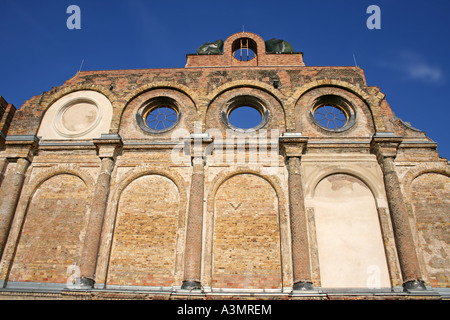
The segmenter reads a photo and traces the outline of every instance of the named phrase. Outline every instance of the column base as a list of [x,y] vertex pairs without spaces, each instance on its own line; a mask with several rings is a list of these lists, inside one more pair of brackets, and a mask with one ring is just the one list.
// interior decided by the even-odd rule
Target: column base
[[194,290],[198,289],[199,291],[201,288],[201,283],[197,281],[183,281],[181,288],[183,290]]
[[312,282],[300,281],[293,285],[293,291],[310,291],[314,290]]
[[404,291],[425,291],[427,290],[422,280],[411,280],[404,283],[403,286]]
[[93,279],[81,277],[79,280],[80,288],[83,289],[90,289],[94,288],[95,281]]

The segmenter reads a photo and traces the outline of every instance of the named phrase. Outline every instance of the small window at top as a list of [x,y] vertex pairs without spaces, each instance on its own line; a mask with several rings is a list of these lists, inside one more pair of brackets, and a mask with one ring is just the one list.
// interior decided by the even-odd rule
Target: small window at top
[[232,45],[232,49],[233,55],[234,58],[240,61],[249,61],[255,58],[256,56],[257,50],[257,46],[255,41],[251,39],[247,38],[239,38],[234,41]]

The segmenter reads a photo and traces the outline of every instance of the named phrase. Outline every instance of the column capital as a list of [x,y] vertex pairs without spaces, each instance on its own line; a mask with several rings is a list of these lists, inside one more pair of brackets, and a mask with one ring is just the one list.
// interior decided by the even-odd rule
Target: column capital
[[102,134],[100,138],[94,139],[93,138],[93,142],[97,148],[98,156],[101,158],[112,158],[114,161],[123,145],[123,142],[121,136],[117,134]]
[[377,157],[380,164],[384,158],[395,158],[397,154],[398,148],[402,141],[403,141],[403,137],[399,136],[396,136],[392,133],[376,133],[372,138],[371,143],[371,147],[372,151]]
[[300,134],[302,133],[296,133],[290,132],[292,133],[283,133],[279,138],[280,151],[285,158],[296,157],[301,157],[305,151],[309,138]]
[[7,135],[5,142],[5,158],[14,159],[23,158],[31,162],[35,151],[39,143],[39,138],[34,135]]
[[213,137],[206,133],[194,133],[190,135],[190,137],[184,142],[189,144],[189,149],[188,149],[192,158],[205,157],[207,156],[208,151],[207,149],[209,145],[214,141]]

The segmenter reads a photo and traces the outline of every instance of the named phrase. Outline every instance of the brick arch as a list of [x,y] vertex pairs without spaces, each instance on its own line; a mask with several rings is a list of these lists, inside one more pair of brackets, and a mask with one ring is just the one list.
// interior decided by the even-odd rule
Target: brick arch
[[450,178],[450,166],[444,163],[427,163],[425,164],[420,164],[412,168],[408,171],[406,173],[403,177],[402,182],[403,188],[408,199],[412,198],[411,197],[411,187],[414,180],[418,177],[424,174],[431,173],[441,174]]
[[450,253],[448,237],[448,214],[450,207],[447,188],[450,183],[450,167],[445,163],[436,163],[434,164],[422,164],[411,169],[407,172],[403,179],[403,185],[406,202],[410,216],[413,222],[411,225],[415,244],[418,249],[418,256],[421,270],[425,281],[433,287],[450,287],[450,277],[447,270],[448,264],[448,257]]
[[[156,138],[151,132],[144,131],[136,121],[136,115],[140,108],[146,105],[149,100],[164,97],[168,97],[176,102],[179,106],[180,111],[182,115],[177,121],[176,128],[190,128],[187,130],[192,130],[191,128],[200,117],[198,107],[197,94],[190,89],[182,85],[169,82],[155,82],[138,88],[125,99],[125,103],[121,109],[115,114],[112,122],[115,130],[127,139],[132,138],[142,139],[143,138]],[[156,133],[161,137],[170,138],[174,128],[169,129],[171,130]]]
[[38,188],[46,181],[51,178],[57,175],[66,174],[72,175],[77,177],[81,179],[85,184],[90,193],[94,191],[95,182],[91,175],[86,171],[75,165],[59,165],[59,166],[51,168],[39,173],[28,182],[25,187],[25,196],[29,201],[33,195]]
[[262,175],[259,171],[253,170],[249,168],[239,168],[241,169],[234,170],[230,172],[226,171],[221,173],[217,175],[211,183],[212,187],[209,192],[207,199],[207,211],[212,213],[214,206],[214,199],[217,192],[221,185],[231,178],[237,175],[242,174],[250,174],[258,176],[262,178],[268,182],[276,192],[278,198],[280,211],[280,218],[282,211],[281,210],[283,205],[286,204],[286,197],[281,187],[282,184],[280,179],[275,176]]
[[292,266],[290,262],[292,260],[290,246],[289,211],[288,209],[287,196],[283,188],[283,183],[281,179],[274,175],[267,175],[263,174],[258,170],[254,170],[246,166],[242,166],[236,169],[231,169],[225,170],[216,175],[214,179],[208,184],[206,199],[206,211],[204,216],[205,236],[203,260],[202,281],[206,286],[211,285],[213,268],[213,257],[212,253],[213,247],[214,223],[214,217],[215,197],[220,186],[231,178],[243,174],[248,174],[253,175],[266,181],[273,189],[277,198],[278,204],[278,218],[281,246],[281,264],[282,280],[283,284],[292,283]]
[[247,38],[253,40],[256,44],[257,48],[257,52],[255,52],[255,54],[260,55],[265,54],[265,43],[263,39],[258,35],[254,33],[248,32],[239,32],[230,36],[225,40],[223,48],[224,55],[228,57],[232,55],[232,46],[234,42],[235,41],[241,38]]
[[[380,105],[385,96],[385,95],[376,89],[370,88],[368,89],[372,91],[370,94],[351,83],[340,80],[330,79],[323,79],[310,82],[304,85],[295,91],[286,103],[286,108],[292,110],[294,113],[295,106],[302,96],[306,93],[316,88],[325,87],[337,87],[348,91],[359,97],[368,107],[372,115],[374,125],[377,132],[383,132],[387,130],[383,120]],[[293,128],[295,127],[293,123],[289,124]]]
[[133,181],[143,176],[148,175],[158,175],[163,176],[171,180],[177,187],[180,194],[180,201],[182,199],[187,200],[187,190],[183,179],[177,172],[173,171],[151,167],[143,166],[145,167],[139,167],[134,169],[129,172],[116,184],[117,186],[112,192],[111,198],[114,203],[118,201],[123,190]]
[[119,201],[124,190],[134,181],[142,177],[154,175],[166,178],[173,182],[179,193],[178,220],[178,224],[176,244],[175,271],[175,281],[181,282],[183,270],[182,270],[184,250],[180,250],[184,246],[185,224],[187,209],[187,191],[185,183],[183,179],[178,173],[164,169],[147,166],[142,166],[131,170],[115,184],[111,189],[108,208],[106,213],[103,233],[102,237],[96,276],[96,282],[106,284],[112,251],[113,237],[119,206]]
[[140,86],[130,93],[124,98],[125,104],[123,108],[124,109],[127,107],[128,103],[141,94],[147,91],[155,89],[164,89],[164,88],[177,90],[189,97],[195,106],[196,110],[198,110],[199,100],[199,96],[195,91],[188,87],[184,85],[178,83],[167,81],[159,81],[155,82]]
[[209,106],[212,101],[217,97],[224,92],[235,88],[244,87],[249,87],[262,90],[270,94],[283,106],[283,102],[286,98],[280,91],[276,89],[272,86],[264,82],[256,80],[237,80],[229,82],[222,85],[215,89],[207,95],[206,100],[204,104]]
[[71,86],[65,87],[52,95],[49,101],[44,104],[47,105],[46,110],[59,99],[68,94],[78,91],[88,90],[95,91],[104,95],[110,101],[114,108],[119,101],[118,97],[114,93],[108,89],[106,87],[94,84],[78,84]]
[[[65,283],[67,279],[67,268],[71,265],[79,265],[81,257],[82,243],[79,238],[84,234],[89,214],[89,209],[92,196],[93,180],[88,174],[69,166],[62,166],[56,169],[48,170],[38,175],[25,190],[25,194],[21,201],[24,202],[22,221],[20,228],[20,235],[15,245],[15,252],[8,281],[20,281]],[[41,189],[44,194],[36,192]],[[59,188],[55,193],[55,186]]]
[[[283,94],[264,82],[252,80],[237,80],[222,85],[210,93],[204,101],[202,108],[202,122],[207,129],[216,128],[220,128],[220,130],[225,130],[229,128],[223,124],[221,111],[225,111],[224,108],[230,100],[242,95],[253,97],[261,101],[265,101],[266,107],[270,112],[268,124],[271,126],[273,125],[283,131],[286,127],[287,117],[287,113],[283,103],[286,99]],[[265,125],[263,128],[267,128]]]
[[378,181],[378,177],[362,167],[353,168],[351,167],[344,167],[341,165],[337,165],[335,166],[330,166],[326,168],[317,168],[310,174],[308,178],[304,180],[305,192],[305,199],[312,199],[317,186],[322,180],[329,176],[336,174],[346,174],[352,176],[357,179],[363,182],[369,189],[372,193],[376,202],[378,207],[386,207],[387,205],[384,199],[384,190],[380,186],[384,181]]
[[[209,266],[210,270],[210,285],[215,288],[235,288],[244,289],[248,288],[261,289],[281,289],[286,282],[284,261],[290,261],[282,251],[286,251],[283,240],[286,236],[286,225],[283,225],[283,204],[279,197],[280,189],[274,186],[274,181],[256,172],[249,170],[239,170],[220,179],[209,196],[213,203],[213,212],[209,210],[206,225],[211,225],[206,232],[211,241],[204,246],[211,249],[212,254]],[[223,197],[236,187],[243,186],[234,179],[249,179],[258,186],[254,191],[256,195],[260,191],[265,195],[264,199],[254,198],[246,192],[241,194],[237,189],[231,192],[237,197],[229,198],[231,202],[237,199],[246,200],[231,208],[232,203],[228,206],[228,199]],[[240,238],[235,236],[246,235],[239,244],[235,241]],[[257,211],[259,218],[251,221]],[[233,232],[229,233],[229,227],[235,228]],[[254,269],[256,261],[260,268]],[[264,249],[257,245],[264,243]],[[234,263],[229,259],[238,259]],[[228,188],[221,191],[221,187]],[[209,221],[215,221],[212,225]],[[219,193],[223,196],[218,198]]]

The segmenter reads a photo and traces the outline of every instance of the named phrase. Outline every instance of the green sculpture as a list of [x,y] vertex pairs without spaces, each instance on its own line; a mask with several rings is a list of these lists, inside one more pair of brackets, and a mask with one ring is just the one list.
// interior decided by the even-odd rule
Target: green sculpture
[[197,54],[202,55],[213,55],[222,54],[223,47],[224,41],[220,39],[214,42],[208,42],[204,44],[197,49]]
[[276,39],[274,39],[276,38],[265,41],[266,51],[268,53],[294,53],[294,51],[292,45],[288,42],[284,40]]

